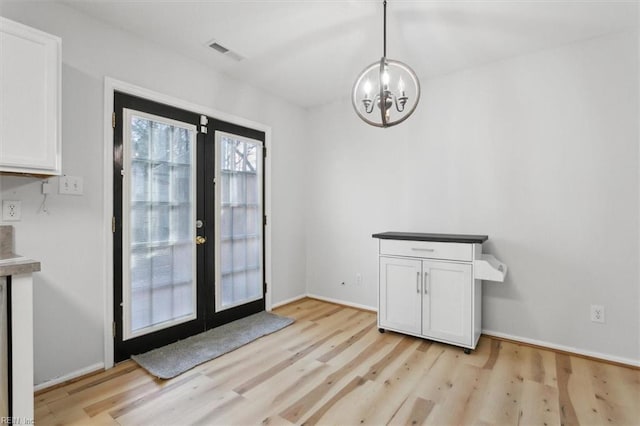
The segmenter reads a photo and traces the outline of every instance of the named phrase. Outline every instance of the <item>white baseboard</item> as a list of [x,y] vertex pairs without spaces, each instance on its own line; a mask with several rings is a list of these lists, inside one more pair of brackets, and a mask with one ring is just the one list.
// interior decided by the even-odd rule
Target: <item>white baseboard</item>
[[289,304],[304,298],[308,296],[305,294],[301,294],[303,295],[296,296],[292,298],[279,302],[272,304],[271,309],[275,309],[275,308]]
[[349,302],[342,300],[330,298],[313,294],[307,294],[306,297],[341,305],[347,306],[355,308],[373,312],[377,312],[376,308],[365,305]]
[[104,362],[100,362],[86,367],[56,378],[41,383],[34,386],[34,391],[39,391],[77,378],[100,370],[104,370],[105,366]]
[[568,346],[551,343],[550,342],[516,336],[504,333],[483,329],[482,334],[529,344],[546,348],[552,349],[603,360],[627,365],[635,367],[640,367],[640,360],[637,360],[606,354],[590,351]]

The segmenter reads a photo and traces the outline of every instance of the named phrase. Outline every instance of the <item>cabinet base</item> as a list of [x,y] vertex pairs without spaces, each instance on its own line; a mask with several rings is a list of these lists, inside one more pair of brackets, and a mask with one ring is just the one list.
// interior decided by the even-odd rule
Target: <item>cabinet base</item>
[[457,347],[463,350],[465,354],[471,354],[471,352],[475,350],[480,336],[478,334],[478,339],[475,340],[475,344],[471,346],[467,346],[467,342],[463,344],[443,339],[438,339],[431,336],[426,336],[415,333],[411,333],[403,331],[393,328],[384,328],[379,326],[378,329],[379,333],[385,333],[388,331],[418,338],[427,341],[440,343],[452,346]]

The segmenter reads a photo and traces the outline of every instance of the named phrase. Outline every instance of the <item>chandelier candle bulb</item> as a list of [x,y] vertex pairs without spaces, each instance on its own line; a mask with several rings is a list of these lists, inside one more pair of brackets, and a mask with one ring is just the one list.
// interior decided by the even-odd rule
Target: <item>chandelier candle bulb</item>
[[363,87],[364,91],[364,95],[365,95],[364,99],[369,99],[369,95],[371,90],[371,84],[369,80],[366,80]]
[[382,80],[384,87],[385,90],[388,90],[389,80],[390,82],[390,77],[388,72],[387,67],[385,67],[385,71],[382,74]]

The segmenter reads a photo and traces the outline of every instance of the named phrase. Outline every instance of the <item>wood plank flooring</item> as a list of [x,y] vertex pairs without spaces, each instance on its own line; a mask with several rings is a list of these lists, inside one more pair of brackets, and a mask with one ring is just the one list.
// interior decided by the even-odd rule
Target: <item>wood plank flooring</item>
[[103,425],[292,425],[430,424],[435,425],[577,425],[640,425],[640,370],[633,369],[482,337],[476,350],[468,356],[459,348],[388,332],[381,335],[376,329],[376,314],[310,299],[304,299],[274,310],[279,314],[296,318],[294,324],[170,380],[155,379],[129,360],[109,370],[37,395],[35,419],[38,425],[98,424]]

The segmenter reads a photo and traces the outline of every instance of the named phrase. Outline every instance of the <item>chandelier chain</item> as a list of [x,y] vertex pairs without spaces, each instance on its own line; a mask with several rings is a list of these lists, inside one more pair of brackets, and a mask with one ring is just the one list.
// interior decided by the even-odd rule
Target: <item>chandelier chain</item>
[[384,0],[383,3],[383,57],[387,58],[386,57],[386,20],[387,22],[386,16],[387,0]]

